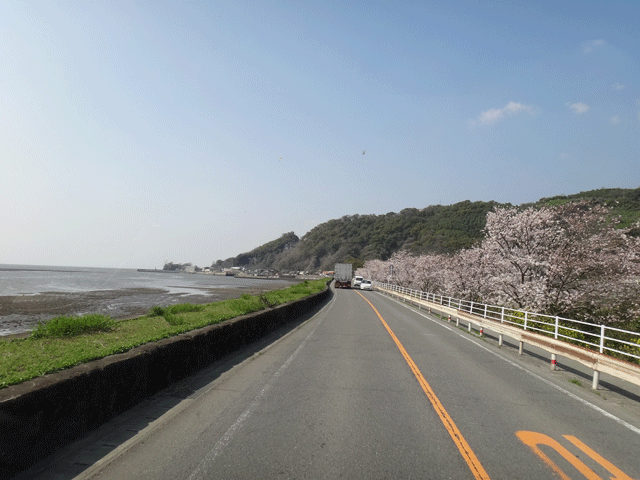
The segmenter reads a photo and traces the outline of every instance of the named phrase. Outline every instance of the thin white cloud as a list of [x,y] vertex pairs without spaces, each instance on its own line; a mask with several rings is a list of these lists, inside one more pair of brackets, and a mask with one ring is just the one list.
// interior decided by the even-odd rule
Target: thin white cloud
[[618,117],[618,116],[614,115],[615,116],[611,117],[610,122],[614,125],[620,124],[622,120]]
[[604,46],[606,42],[605,41],[604,39],[597,39],[599,40],[594,40],[586,42],[583,42],[582,46],[584,54],[588,54],[592,52],[595,48],[599,47]]
[[625,85],[621,84],[618,82],[613,85],[613,88],[616,90],[623,90],[627,87]]
[[590,108],[590,106],[582,102],[573,103],[567,102],[566,105],[567,106],[577,114],[583,114],[587,112]]
[[474,120],[470,121],[470,126],[483,125],[490,125],[502,120],[507,117],[514,115],[520,112],[527,112],[534,114],[536,110],[535,107],[525,105],[515,102],[509,102],[504,108],[495,108],[484,111]]

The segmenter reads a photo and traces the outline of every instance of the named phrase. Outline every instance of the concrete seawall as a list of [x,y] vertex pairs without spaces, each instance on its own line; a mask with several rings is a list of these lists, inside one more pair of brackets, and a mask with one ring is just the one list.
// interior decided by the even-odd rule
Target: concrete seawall
[[280,327],[294,321],[327,301],[332,293],[328,286],[324,291],[300,300],[189,332],[167,339],[137,347],[129,351],[41,377],[0,390],[0,479],[9,478],[39,461],[61,447],[83,436],[103,423],[171,384],[192,374],[230,353],[261,338]]

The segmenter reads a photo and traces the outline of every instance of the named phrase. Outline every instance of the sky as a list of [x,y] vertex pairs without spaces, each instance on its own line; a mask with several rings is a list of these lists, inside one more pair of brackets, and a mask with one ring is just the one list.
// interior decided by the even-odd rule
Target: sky
[[293,230],[300,238],[318,224],[347,215],[380,214],[468,200],[520,204],[546,197],[603,188],[636,188],[640,186],[640,1],[602,0],[284,1],[12,1],[0,2],[0,263],[127,268],[161,268],[167,261],[203,266],[250,250]]

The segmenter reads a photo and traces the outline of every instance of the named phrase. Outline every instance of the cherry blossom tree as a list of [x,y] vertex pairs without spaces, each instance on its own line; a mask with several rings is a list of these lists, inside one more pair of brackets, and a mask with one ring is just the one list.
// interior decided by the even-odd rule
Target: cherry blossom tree
[[640,239],[630,233],[640,229],[640,224],[628,229],[617,229],[606,208],[586,202],[578,202],[555,207],[529,208],[497,208],[487,215],[484,240],[476,247],[459,251],[453,255],[427,255],[415,256],[406,251],[397,252],[387,261],[375,260],[367,261],[358,273],[375,281],[388,282],[429,292],[543,313],[583,319],[597,323],[626,322],[640,319]]
[[[621,310],[614,306],[621,303],[634,304],[633,298],[638,292],[637,283],[640,254],[638,239],[628,236],[627,231],[614,228],[616,223],[608,219],[606,208],[580,201],[557,207],[529,208],[521,211],[514,208],[498,208],[488,214],[485,231],[486,237],[480,248],[485,252],[490,286],[489,299],[500,304],[546,313],[563,315],[579,311],[583,313],[601,311],[604,304],[610,304],[612,312]],[[624,309],[629,313],[635,311],[632,307]]]
[[363,277],[364,278],[379,282],[389,282],[390,278],[390,270],[389,265],[384,261],[376,259],[366,261],[362,267],[356,270],[355,274]]
[[396,284],[405,287],[410,287],[417,273],[417,268],[415,260],[415,256],[411,255],[407,250],[395,252],[388,261],[388,263],[391,268],[391,281]]
[[445,272],[448,267],[449,259],[446,255],[430,254],[423,254],[413,259],[415,272],[411,287],[425,292],[434,293],[439,293],[443,290],[445,283]]
[[443,262],[444,291],[446,295],[468,300],[477,301],[487,300],[490,296],[492,287],[487,266],[487,256],[485,251],[480,248],[463,249]]

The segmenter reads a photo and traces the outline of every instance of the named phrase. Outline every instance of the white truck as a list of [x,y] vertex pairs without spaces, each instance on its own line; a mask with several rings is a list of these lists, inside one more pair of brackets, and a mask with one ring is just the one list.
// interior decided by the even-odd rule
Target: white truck
[[352,264],[348,263],[344,263],[340,264],[336,264],[335,267],[334,280],[335,278],[335,288],[351,288],[352,270]]

